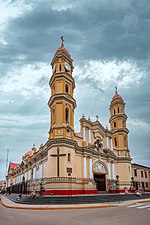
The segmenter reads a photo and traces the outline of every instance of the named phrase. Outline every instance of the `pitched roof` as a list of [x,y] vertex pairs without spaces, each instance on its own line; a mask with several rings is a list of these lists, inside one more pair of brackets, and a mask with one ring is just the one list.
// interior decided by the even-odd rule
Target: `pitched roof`
[[9,168],[12,169],[16,168],[19,164],[17,163],[10,162]]

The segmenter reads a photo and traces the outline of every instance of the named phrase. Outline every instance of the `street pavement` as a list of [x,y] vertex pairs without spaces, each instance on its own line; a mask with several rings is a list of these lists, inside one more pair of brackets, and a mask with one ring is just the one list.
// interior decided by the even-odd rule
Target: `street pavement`
[[106,208],[84,209],[60,210],[46,211],[48,210],[33,210],[11,209],[4,207],[0,202],[0,225],[57,225],[111,225],[130,225],[128,224],[135,225],[149,225],[150,217],[150,202],[142,202],[137,204],[122,205],[110,208]]

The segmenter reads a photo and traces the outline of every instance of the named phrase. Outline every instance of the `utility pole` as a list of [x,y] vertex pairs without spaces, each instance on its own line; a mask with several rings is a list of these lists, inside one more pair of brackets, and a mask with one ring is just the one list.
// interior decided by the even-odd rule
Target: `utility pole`
[[5,176],[5,178],[7,174],[8,162],[9,150],[10,149],[7,149],[7,152],[6,163]]

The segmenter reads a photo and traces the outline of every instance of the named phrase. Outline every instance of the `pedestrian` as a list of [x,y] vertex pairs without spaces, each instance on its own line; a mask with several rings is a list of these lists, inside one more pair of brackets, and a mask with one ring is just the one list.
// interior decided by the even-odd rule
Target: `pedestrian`
[[128,189],[125,185],[124,190],[125,194],[128,194]]
[[143,197],[141,193],[137,190],[135,194],[137,196],[141,198]]
[[32,190],[31,191],[30,199],[32,199],[36,198],[36,191],[34,189]]

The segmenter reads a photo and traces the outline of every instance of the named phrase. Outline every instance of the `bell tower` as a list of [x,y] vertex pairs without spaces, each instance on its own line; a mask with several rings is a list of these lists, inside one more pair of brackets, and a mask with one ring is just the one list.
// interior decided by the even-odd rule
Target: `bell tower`
[[125,113],[125,104],[122,98],[118,93],[116,88],[115,94],[113,98],[112,99],[110,106],[110,121],[109,119],[112,135],[113,133],[113,145],[115,150],[118,150],[119,156],[124,157],[122,156],[130,157],[129,153],[128,144],[128,135],[129,131],[126,126],[127,116]]
[[54,138],[68,138],[74,140],[74,110],[76,107],[76,102],[74,98],[73,97],[73,93],[75,86],[74,78],[72,77],[73,69],[73,61],[68,51],[64,46],[64,42],[63,35],[61,38],[62,42],[60,47],[57,50],[53,58],[51,63],[52,69],[52,75],[49,83],[51,91],[51,96],[48,103],[50,110],[50,116],[51,120],[50,124],[49,139]]

